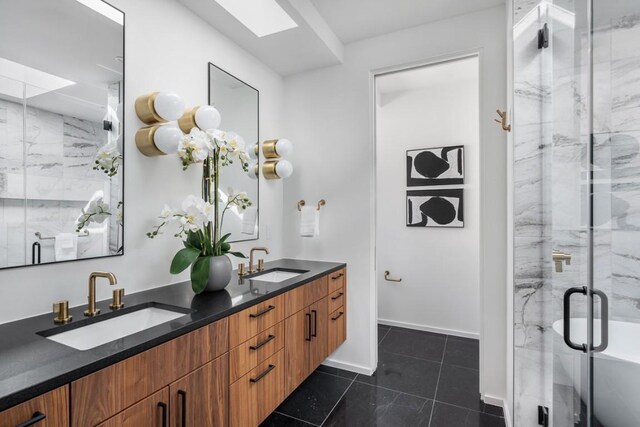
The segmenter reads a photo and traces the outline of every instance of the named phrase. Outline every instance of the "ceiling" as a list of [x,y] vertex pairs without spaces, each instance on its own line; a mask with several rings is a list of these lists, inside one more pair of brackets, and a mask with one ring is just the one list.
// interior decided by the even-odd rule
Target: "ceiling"
[[245,27],[214,0],[177,0],[212,26],[280,74],[285,76],[309,70],[342,63],[345,45],[357,41],[468,13],[503,4],[506,0],[276,0],[293,19],[299,27],[260,38]]

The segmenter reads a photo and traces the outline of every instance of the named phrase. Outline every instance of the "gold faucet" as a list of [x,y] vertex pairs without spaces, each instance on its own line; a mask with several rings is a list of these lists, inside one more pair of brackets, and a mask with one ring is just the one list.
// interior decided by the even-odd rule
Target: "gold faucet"
[[250,256],[248,269],[248,273],[252,273],[255,272],[254,267],[253,258],[254,260],[254,251],[264,251],[268,256],[269,252],[266,247],[255,247],[250,250]]
[[109,272],[92,272],[89,277],[88,285],[89,289],[88,302],[88,309],[84,311],[84,315],[88,317],[92,317],[98,315],[100,312],[100,310],[96,308],[96,278],[100,277],[108,279],[111,286],[117,284],[117,280],[114,274]]

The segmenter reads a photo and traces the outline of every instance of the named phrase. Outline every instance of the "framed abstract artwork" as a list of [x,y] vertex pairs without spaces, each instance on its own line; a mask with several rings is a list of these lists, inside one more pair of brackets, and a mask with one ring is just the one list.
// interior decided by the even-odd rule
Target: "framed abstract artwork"
[[460,228],[464,227],[463,189],[439,189],[435,190],[415,190],[407,191],[406,202],[406,225],[409,227],[435,227]]
[[444,185],[458,185],[464,183],[464,145],[455,146],[410,150],[407,151],[406,156],[407,167],[406,171],[408,187]]

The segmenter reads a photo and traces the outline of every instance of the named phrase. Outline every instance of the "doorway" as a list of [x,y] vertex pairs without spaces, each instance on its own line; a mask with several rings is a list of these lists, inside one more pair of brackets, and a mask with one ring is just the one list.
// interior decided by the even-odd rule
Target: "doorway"
[[[378,337],[378,373],[385,363],[396,364],[425,363],[414,371],[426,383],[436,376],[433,389],[424,390],[432,400],[438,396],[446,403],[478,411],[481,325],[480,226],[480,96],[479,57],[477,53],[388,71],[374,76],[375,110],[375,203],[376,269]],[[453,376],[465,384],[447,384],[468,389],[470,394],[459,393],[448,398],[440,380],[456,382]]]

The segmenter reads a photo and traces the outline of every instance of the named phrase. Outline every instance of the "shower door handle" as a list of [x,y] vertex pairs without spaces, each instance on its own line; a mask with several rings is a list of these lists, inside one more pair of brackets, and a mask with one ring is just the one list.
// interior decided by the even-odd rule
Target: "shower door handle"
[[563,303],[563,338],[566,345],[575,350],[581,351],[587,353],[587,344],[577,344],[571,341],[571,295],[578,293],[586,296],[588,293],[588,288],[585,286],[582,287],[576,287],[568,289],[564,294]]
[[599,290],[592,290],[593,294],[600,296],[601,314],[601,340],[600,345],[593,348],[593,352],[603,352],[608,346],[608,339],[609,341],[608,332],[609,329],[608,324],[608,299],[605,293]]

